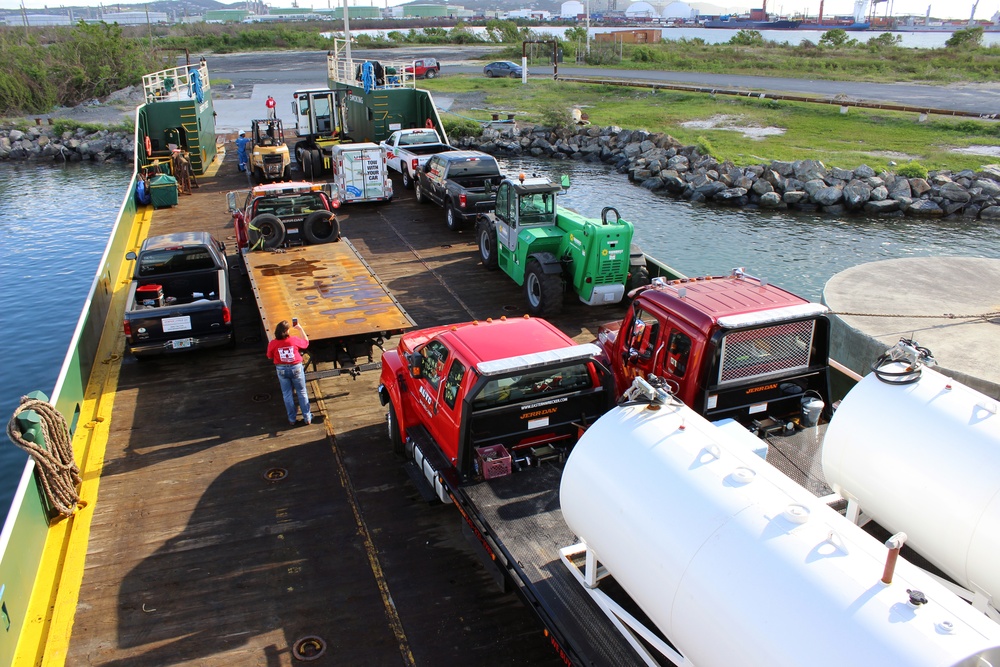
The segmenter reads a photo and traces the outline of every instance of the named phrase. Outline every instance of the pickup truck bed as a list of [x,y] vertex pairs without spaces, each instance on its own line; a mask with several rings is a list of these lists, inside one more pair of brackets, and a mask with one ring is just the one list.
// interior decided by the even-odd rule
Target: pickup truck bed
[[311,340],[342,339],[385,332],[395,334],[414,327],[413,321],[348,240],[343,237],[339,242],[291,247],[280,252],[242,251],[255,298],[268,339],[273,337],[274,326],[282,320],[298,317]]
[[[632,666],[637,664],[638,656],[560,560],[559,549],[579,542],[565,524],[559,504],[559,485],[564,462],[550,460],[522,472],[499,478],[458,487],[452,496],[463,512],[488,541],[496,555],[495,566],[507,569],[518,586],[517,594],[544,619],[545,627],[558,629],[562,636],[556,637],[562,649],[568,653],[574,665]],[[433,458],[437,451],[430,436],[422,426],[409,429],[408,434],[421,449]]]

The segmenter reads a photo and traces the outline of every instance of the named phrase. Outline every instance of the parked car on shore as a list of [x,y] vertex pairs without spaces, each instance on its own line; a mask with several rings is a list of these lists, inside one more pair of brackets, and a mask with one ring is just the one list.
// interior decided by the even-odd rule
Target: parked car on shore
[[509,77],[513,78],[522,76],[522,67],[514,62],[508,61],[498,61],[489,64],[484,67],[484,73],[488,78],[499,77]]

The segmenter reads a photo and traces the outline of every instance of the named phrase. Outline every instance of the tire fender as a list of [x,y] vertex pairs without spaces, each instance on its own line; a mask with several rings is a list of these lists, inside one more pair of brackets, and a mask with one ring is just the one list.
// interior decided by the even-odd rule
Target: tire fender
[[310,244],[320,244],[330,242],[337,242],[340,238],[340,226],[335,214],[329,211],[315,211],[307,216],[302,224],[302,234]]
[[534,259],[538,261],[542,268],[545,274],[561,274],[563,270],[562,264],[556,256],[551,253],[544,252],[534,253],[528,256],[528,261]]
[[634,244],[631,244],[630,249],[630,260],[629,262],[630,266],[646,266],[646,262],[645,255],[638,245]]

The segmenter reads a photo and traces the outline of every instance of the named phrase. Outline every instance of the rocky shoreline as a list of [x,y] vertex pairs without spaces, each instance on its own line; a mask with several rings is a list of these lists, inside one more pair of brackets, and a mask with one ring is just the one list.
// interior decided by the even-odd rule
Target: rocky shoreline
[[[1000,165],[989,165],[978,171],[931,171],[926,178],[907,177],[861,165],[851,170],[826,166],[818,160],[780,161],[742,167],[701,154],[695,146],[684,146],[667,134],[618,128],[590,126],[558,131],[534,125],[526,128],[486,127],[479,137],[466,137],[453,142],[456,147],[478,150],[500,156],[579,160],[610,164],[634,182],[650,191],[691,201],[733,207],[818,212],[836,215],[851,213],[881,218],[890,217],[956,218],[990,221],[1000,220]],[[132,163],[134,156],[134,138],[129,132],[79,129],[57,133],[52,126],[37,125],[24,130],[0,127],[0,160],[50,160],[57,163],[88,161]]]
[[90,131],[78,128],[74,131],[65,131],[58,133],[51,126],[33,126],[24,131],[11,128],[0,128],[0,161],[11,160],[50,160],[57,163],[65,163],[86,161],[103,162],[113,161],[131,163],[134,159],[134,138],[130,132],[104,130]]
[[991,221],[1000,220],[1000,165],[989,165],[979,171],[965,170],[956,173],[946,170],[930,171],[926,178],[909,178],[889,172],[878,172],[864,164],[853,169],[829,168],[817,160],[771,163],[742,167],[701,154],[695,146],[684,146],[667,134],[619,128],[590,126],[558,131],[542,127],[508,128],[486,127],[480,137],[468,137],[451,142],[457,147],[478,150],[497,156],[539,157],[611,164],[632,181],[653,192],[688,200],[732,207],[818,212],[836,215],[851,213],[881,218],[891,217],[956,218]]

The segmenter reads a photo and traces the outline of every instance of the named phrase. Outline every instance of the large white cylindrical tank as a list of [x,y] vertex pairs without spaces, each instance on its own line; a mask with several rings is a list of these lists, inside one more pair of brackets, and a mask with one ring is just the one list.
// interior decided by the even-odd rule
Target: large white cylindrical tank
[[[976,665],[979,656],[1000,665],[1000,628],[914,565],[899,559],[892,585],[880,584],[887,548],[755,455],[748,446],[681,405],[652,410],[640,404],[615,408],[587,430],[568,459],[561,484],[560,497],[564,518],[570,527],[679,651],[695,666],[796,667],[803,665],[904,665],[911,666]],[[917,608],[909,604],[908,588],[923,591],[930,602]]]
[[872,372],[847,393],[830,424],[823,445],[822,466],[829,485],[844,497],[856,499],[863,511],[889,530],[907,532],[909,545],[962,585],[973,590],[981,590],[1000,600],[1000,419],[997,402],[933,370],[923,368],[918,382],[906,385],[892,385],[879,380]]
[[578,0],[569,0],[562,3],[560,7],[560,18],[575,18],[581,15],[585,14],[585,7],[583,3]]

